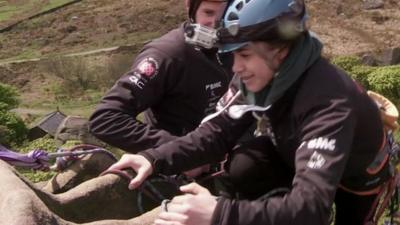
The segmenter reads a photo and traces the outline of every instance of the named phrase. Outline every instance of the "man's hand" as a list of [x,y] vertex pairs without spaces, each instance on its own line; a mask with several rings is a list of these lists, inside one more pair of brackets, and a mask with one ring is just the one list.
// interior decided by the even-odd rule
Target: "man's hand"
[[173,198],[172,201],[167,204],[167,212],[161,212],[158,217],[154,222],[155,225],[210,225],[213,213],[217,204],[216,197],[211,195],[209,191],[205,188],[195,183],[192,183],[187,185],[179,187],[184,194]]
[[153,170],[151,163],[144,157],[140,155],[130,154],[124,154],[119,161],[112,165],[107,169],[107,171],[112,170],[121,170],[129,168],[133,169],[137,174],[130,182],[128,188],[132,190],[133,189],[137,188],[139,186],[145,181],[148,176],[152,174]]

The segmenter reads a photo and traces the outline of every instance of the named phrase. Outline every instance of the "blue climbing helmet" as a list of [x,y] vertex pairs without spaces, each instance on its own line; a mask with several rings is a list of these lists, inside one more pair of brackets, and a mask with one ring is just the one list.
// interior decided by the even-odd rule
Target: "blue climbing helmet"
[[220,52],[229,52],[237,49],[252,41],[264,41],[269,42],[286,41],[295,40],[299,35],[305,31],[306,10],[304,0],[233,0],[225,12],[222,26],[219,30],[218,35]]

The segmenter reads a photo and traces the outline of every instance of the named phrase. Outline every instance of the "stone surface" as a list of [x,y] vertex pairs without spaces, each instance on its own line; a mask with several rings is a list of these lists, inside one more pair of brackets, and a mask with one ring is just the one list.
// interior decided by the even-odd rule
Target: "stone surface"
[[363,8],[366,10],[379,9],[384,7],[384,3],[383,0],[364,0],[363,3]]
[[127,189],[128,181],[116,175],[111,174],[96,178],[83,183],[70,190],[60,194],[53,194],[40,189],[30,182],[25,179],[10,166],[4,162],[0,160],[0,177],[2,177],[0,184],[0,207],[2,210],[0,214],[0,220],[2,224],[13,225],[45,225],[49,224],[56,225],[75,225],[79,224],[94,225],[149,225],[153,223],[154,219],[158,213],[159,209],[157,208],[140,216],[134,203],[136,202],[136,192]]
[[64,143],[69,140],[78,140],[86,144],[91,144],[101,146],[105,146],[105,144],[96,138],[91,134],[90,133],[88,127],[88,120],[85,118],[77,116],[67,116],[61,123],[58,128],[55,137],[55,139],[62,143]]

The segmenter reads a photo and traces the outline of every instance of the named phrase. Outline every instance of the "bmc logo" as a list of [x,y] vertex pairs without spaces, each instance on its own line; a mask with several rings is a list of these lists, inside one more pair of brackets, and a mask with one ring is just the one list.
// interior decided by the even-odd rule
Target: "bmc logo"
[[335,150],[336,139],[328,140],[330,139],[326,138],[318,137],[320,138],[316,138],[309,141],[307,147],[310,149],[317,149],[333,151]]

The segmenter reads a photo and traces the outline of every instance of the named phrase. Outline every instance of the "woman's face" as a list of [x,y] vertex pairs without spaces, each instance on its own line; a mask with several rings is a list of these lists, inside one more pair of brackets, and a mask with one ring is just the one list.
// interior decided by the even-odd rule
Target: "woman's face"
[[270,45],[264,42],[250,42],[250,43],[239,49],[233,52],[234,58],[233,72],[237,74],[240,78],[242,82],[246,87],[246,89],[252,92],[257,92],[261,90],[271,82],[274,77],[274,75],[278,70],[280,65],[288,53],[288,48],[277,48]]

